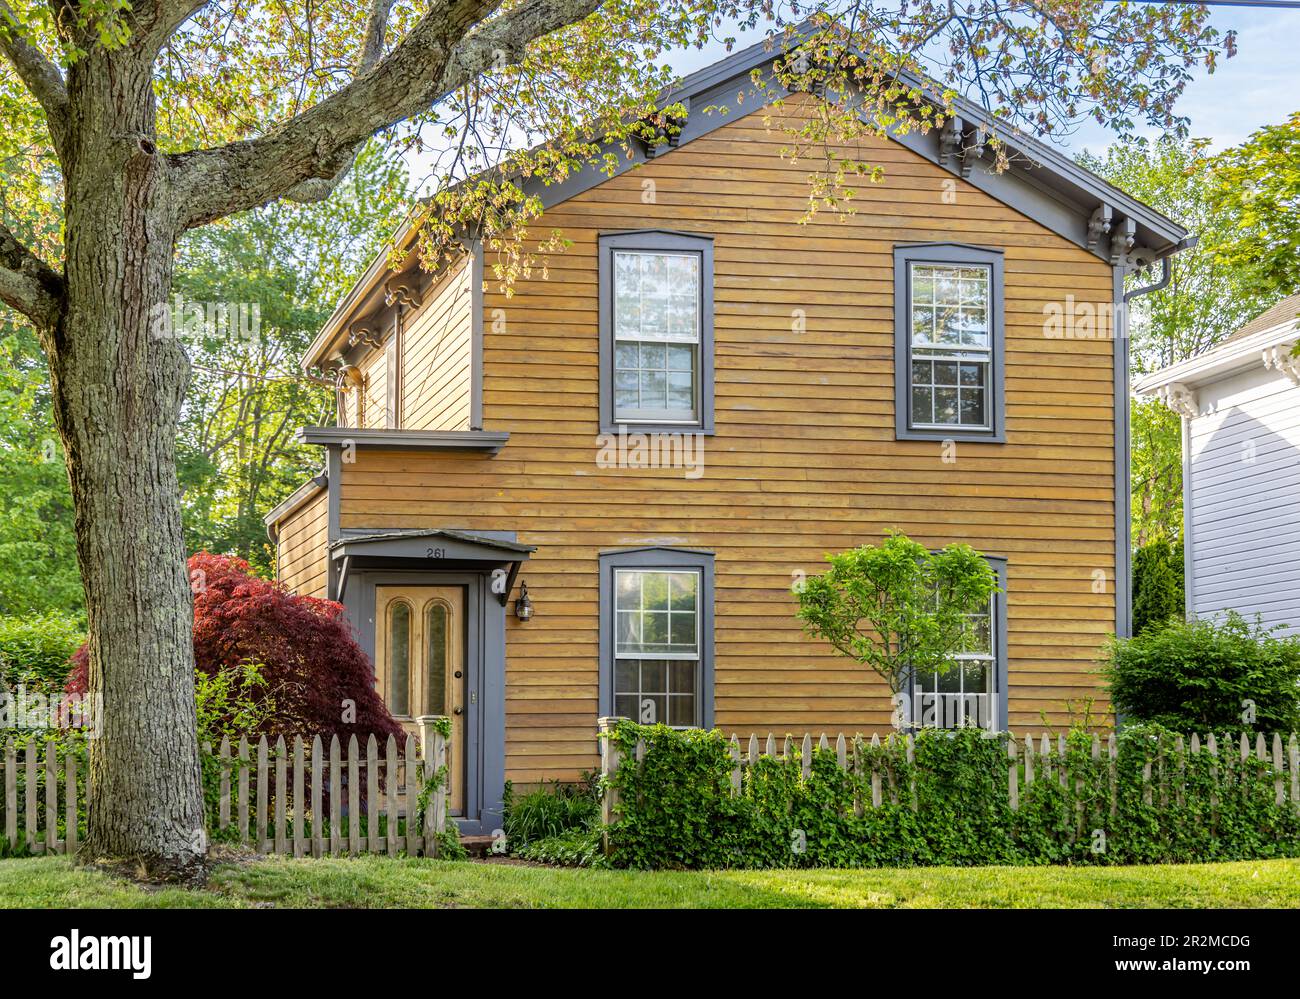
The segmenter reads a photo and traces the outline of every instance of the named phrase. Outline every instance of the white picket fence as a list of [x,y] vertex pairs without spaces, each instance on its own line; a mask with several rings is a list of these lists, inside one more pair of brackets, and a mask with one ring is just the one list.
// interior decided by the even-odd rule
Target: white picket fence
[[[752,733],[745,742],[732,734],[729,749],[733,765],[731,783],[733,795],[741,795],[745,770],[763,756],[798,764],[805,779],[811,774],[814,744],[822,751],[834,751],[839,769],[870,780],[870,801],[864,795],[853,803],[859,816],[867,805],[877,809],[887,800],[894,805],[907,800],[908,789],[901,787],[892,767],[875,755],[862,752],[865,747],[899,746],[907,763],[914,762],[914,744],[912,735],[888,735],[884,743],[877,733],[870,737],[837,735],[832,743],[824,733],[815,741],[810,733],[797,740],[788,734],[779,742],[769,731],[764,738]],[[1253,757],[1266,765],[1273,778],[1275,803],[1280,805],[1288,801],[1300,809],[1300,741],[1292,733],[1284,751],[1281,735],[1273,734],[1270,745],[1263,734],[1257,733],[1253,745],[1245,732],[1221,745],[1212,732],[1203,742],[1197,733],[1185,742],[1181,735],[1176,738],[1172,753],[1147,762],[1143,771],[1143,797],[1149,805],[1158,794],[1163,805],[1171,796],[1182,801],[1187,754],[1207,753],[1214,760],[1212,771],[1224,786],[1232,784],[1234,769]],[[1007,795],[1010,808],[1018,811],[1021,793],[1037,781],[1058,781],[1063,788],[1069,784],[1065,735],[1050,736],[1044,732],[1041,736],[1007,737]],[[1113,732],[1104,743],[1097,733],[1091,737],[1090,758],[1098,764],[1105,758],[1108,762],[1111,814],[1115,813],[1117,742]],[[608,779],[622,763],[621,748],[610,738],[601,738],[601,773]],[[606,825],[616,820],[617,791],[605,779],[602,816]],[[622,718],[600,718],[599,731],[607,734]],[[636,761],[643,760],[647,745],[639,739],[635,752]]]
[[[363,752],[355,735],[348,740],[345,753],[337,735],[329,739],[293,737],[291,749],[282,736],[271,746],[263,735],[254,747],[243,737],[235,747],[224,738],[215,754],[219,785],[217,816],[209,818],[216,833],[263,853],[299,857],[370,853],[438,856],[440,834],[446,830],[449,789],[446,740],[439,732],[429,730],[422,746],[409,734],[400,753],[397,740],[390,735],[382,752],[374,736],[369,736]],[[0,754],[4,837],[10,845],[24,844],[30,853],[74,853],[84,830],[84,763],[78,751],[61,753],[55,740],[31,740],[19,751],[11,739]]]

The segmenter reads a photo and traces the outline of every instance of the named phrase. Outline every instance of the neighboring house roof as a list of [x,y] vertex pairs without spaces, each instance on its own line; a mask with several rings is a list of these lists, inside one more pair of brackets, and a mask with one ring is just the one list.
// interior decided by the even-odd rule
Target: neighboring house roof
[[[993,132],[1005,141],[1012,154],[1012,164],[1000,174],[990,170],[991,160],[962,155],[959,148],[972,142],[944,143],[941,129],[894,134],[892,138],[933,162],[941,164],[991,196],[1112,263],[1146,264],[1182,248],[1188,236],[1187,229],[1082,167],[1049,146],[998,121],[971,100],[957,98],[955,128]],[[688,76],[662,96],[661,105],[682,103],[692,110],[673,146],[680,147],[764,106],[750,75],[756,70],[770,75],[772,64],[782,51],[796,48],[802,38],[798,31],[790,38],[770,36]],[[340,340],[349,317],[372,306],[387,266],[388,248],[379,252],[356,285],[345,295],[302,359],[304,368],[324,363]],[[535,178],[520,183],[527,194],[536,194],[547,209],[610,179],[599,154],[595,161],[562,182],[548,185]],[[600,151],[620,157],[615,176],[671,151],[670,147],[638,149],[630,159],[613,143]],[[391,243],[405,250],[415,238],[407,219],[394,235]],[[921,89],[921,80],[908,77],[905,82]]]
[[1227,344],[1258,333],[1278,327],[1295,320],[1300,316],[1300,294],[1294,294],[1282,300],[1246,324],[1223,342]]
[[1195,388],[1261,364],[1265,367],[1300,382],[1300,358],[1291,357],[1291,349],[1300,337],[1300,294],[1289,296],[1256,317],[1216,346],[1194,357],[1177,362],[1142,378],[1134,386],[1135,394],[1158,397],[1172,409],[1186,416],[1197,416]]

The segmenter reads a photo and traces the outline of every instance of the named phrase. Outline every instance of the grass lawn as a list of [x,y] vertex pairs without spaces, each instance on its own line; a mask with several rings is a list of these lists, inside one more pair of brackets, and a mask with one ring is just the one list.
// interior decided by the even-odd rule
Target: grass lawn
[[206,891],[149,890],[96,871],[78,870],[63,858],[0,860],[0,907],[447,907],[868,907],[1300,907],[1300,859],[1198,865],[1104,868],[1019,867],[637,873],[559,869],[492,863],[461,863],[375,857],[351,859],[264,859],[218,866]]

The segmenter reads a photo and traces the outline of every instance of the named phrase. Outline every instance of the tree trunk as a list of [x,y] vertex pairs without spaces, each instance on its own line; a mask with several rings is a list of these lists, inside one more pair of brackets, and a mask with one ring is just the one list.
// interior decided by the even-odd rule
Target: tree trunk
[[88,610],[90,692],[100,703],[98,736],[90,744],[88,831],[82,856],[128,860],[168,876],[201,867],[206,848],[193,677],[192,600],[185,562],[174,451],[179,410],[188,376],[188,361],[166,321],[176,229],[165,162],[156,149],[154,101],[148,63],[136,53],[94,50],[69,67],[68,82],[74,112],[65,164],[67,309],[61,325],[47,336],[57,424],[66,452],[74,504],[78,554]]

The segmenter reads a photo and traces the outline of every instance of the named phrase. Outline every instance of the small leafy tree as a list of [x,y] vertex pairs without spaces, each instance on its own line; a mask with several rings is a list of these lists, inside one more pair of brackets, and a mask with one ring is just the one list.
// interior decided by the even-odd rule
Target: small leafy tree
[[910,671],[944,673],[953,666],[952,656],[961,650],[967,634],[967,615],[984,607],[997,588],[997,576],[982,556],[966,544],[951,544],[933,553],[901,533],[891,532],[878,546],[867,545],[825,557],[831,568],[798,585],[799,616],[809,634],[827,640],[838,652],[874,670],[888,684],[892,696],[900,694]]
[[1184,622],[1175,620],[1162,627],[1151,628],[1131,639],[1112,639],[1106,648],[1103,671],[1113,705],[1130,720],[1154,723],[1179,732],[1253,730],[1286,733],[1300,729],[1300,636],[1280,637],[1257,621],[1253,624],[1236,612],[1228,612],[1222,620],[1203,618]]

